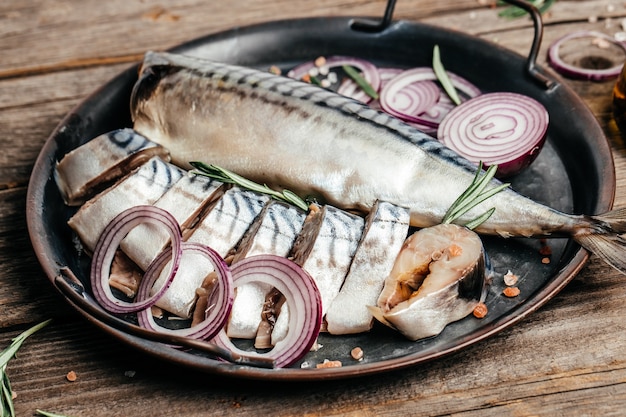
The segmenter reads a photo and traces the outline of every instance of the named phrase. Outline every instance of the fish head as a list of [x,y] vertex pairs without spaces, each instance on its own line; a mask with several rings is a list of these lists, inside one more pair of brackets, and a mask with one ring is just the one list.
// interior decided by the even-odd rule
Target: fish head
[[130,107],[132,120],[135,121],[139,118],[144,117],[152,118],[144,103],[148,102],[158,90],[162,80],[173,72],[177,71],[177,67],[172,65],[166,55],[153,52],[147,52],[143,62],[139,68],[138,79],[134,85],[131,93],[130,102]]

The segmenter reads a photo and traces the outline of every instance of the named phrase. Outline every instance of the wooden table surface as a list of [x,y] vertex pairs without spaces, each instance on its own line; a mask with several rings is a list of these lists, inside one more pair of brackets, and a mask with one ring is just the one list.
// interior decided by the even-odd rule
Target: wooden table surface
[[[133,0],[3,0],[0,4],[0,276],[0,348],[7,346],[12,338],[34,324],[53,317],[53,323],[27,340],[7,369],[16,397],[14,401],[17,416],[34,416],[36,408],[71,416],[249,415],[365,416],[450,415],[474,416],[591,415],[624,415],[626,408],[626,279],[594,256],[570,284],[537,312],[509,329],[452,356],[405,370],[362,379],[296,384],[278,384],[228,380],[175,367],[145,356],[109,337],[81,318],[53,289],[37,263],[26,229],[25,207],[29,175],[45,140],[66,113],[102,84],[139,59],[146,50],[167,48],[188,40],[229,28],[276,19],[334,15],[351,16],[380,16],[386,3],[381,0],[234,0],[219,2],[188,0],[169,1]],[[526,55],[532,35],[530,19],[507,20],[499,17],[490,0],[399,0],[394,18],[421,21],[464,32],[498,43]],[[545,33],[538,63],[545,64],[547,45],[559,37],[579,29],[594,29],[611,35],[622,30],[621,20],[626,17],[625,2],[614,0],[558,0],[545,17]],[[607,136],[614,153],[617,178],[616,205],[626,205],[626,157],[624,143],[611,118],[611,82],[567,81],[590,107]],[[76,382],[66,380],[68,371],[76,371]]]

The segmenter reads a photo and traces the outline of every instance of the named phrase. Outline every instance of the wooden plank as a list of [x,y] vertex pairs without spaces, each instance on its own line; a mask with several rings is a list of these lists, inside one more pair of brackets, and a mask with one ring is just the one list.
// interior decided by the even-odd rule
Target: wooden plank
[[[626,405],[626,333],[623,277],[594,256],[581,272],[556,298],[511,329],[448,358],[397,372],[349,381],[332,381],[316,384],[277,384],[227,380],[178,368],[137,352],[106,335],[82,319],[55,294],[38,267],[25,231],[25,190],[30,170],[45,138],[64,115],[85,96],[140,56],[145,49],[162,48],[214,31],[271,18],[363,14],[378,15],[385,2],[360,0],[304,2],[283,0],[226,2],[211,3],[183,0],[165,7],[142,1],[120,2],[27,0],[0,3],[0,111],[0,262],[1,348],[27,326],[53,316],[53,324],[30,338],[8,368],[16,394],[17,415],[33,415],[38,408],[74,416],[114,416],[171,414],[193,416],[306,415],[310,416],[503,415],[620,415]],[[502,20],[482,2],[476,0],[444,1],[399,1],[397,17],[416,19],[484,37],[524,54],[529,46],[530,22],[523,19],[511,22]],[[545,46],[559,36],[585,27],[611,32],[617,31],[619,18],[625,16],[624,5],[610,0],[583,1],[559,0],[548,17],[540,63],[545,64]],[[626,156],[623,139],[611,124],[610,95],[611,84],[567,81],[585,100],[606,130],[616,155],[618,204],[626,205]],[[78,380],[72,384],[64,378],[69,370],[78,372]],[[600,17],[597,23],[587,21],[593,15]]]
[[121,65],[105,66],[21,78],[0,80],[0,113],[0,148],[0,190],[10,188],[27,186],[32,167],[45,141],[60,122],[79,102],[128,66],[126,63]]
[[[260,409],[272,415],[342,415],[349,412],[391,416],[448,414],[475,415],[481,413],[542,412],[546,414],[570,411],[581,405],[593,405],[592,398],[605,387],[614,387],[613,405],[603,404],[608,411],[625,402],[626,362],[623,355],[615,356],[615,340],[621,338],[622,328],[605,329],[607,321],[605,315],[618,317],[615,307],[622,303],[620,296],[596,309],[583,308],[596,300],[574,303],[582,291],[571,291],[572,300],[564,299],[539,312],[543,317],[536,317],[492,339],[446,359],[403,371],[354,381],[331,381],[321,384],[281,384],[246,382],[211,377],[159,363],[103,336],[85,323],[66,325],[58,321],[30,339],[8,369],[19,369],[20,373],[10,374],[17,397],[18,415],[27,415],[38,407],[72,415],[144,415],[145,410],[167,409],[190,415],[257,415]],[[594,328],[593,337],[599,348],[591,359],[583,346],[593,340],[578,338],[574,328],[563,326],[562,317],[576,315],[577,327]],[[64,377],[71,369],[78,374],[77,382],[69,383]],[[14,331],[2,335],[2,345],[18,333]],[[552,352],[554,339],[563,341],[562,349]],[[583,370],[578,365],[583,361],[587,364]],[[603,351],[602,347],[611,345],[612,349]],[[620,286],[612,283],[617,293]]]
[[[0,48],[3,52],[3,59],[0,63],[0,78],[116,62],[134,62],[145,50],[166,48],[197,37],[227,29],[235,25],[241,26],[271,20],[335,15],[342,16],[380,16],[386,2],[357,0],[338,3],[330,0],[296,3],[289,1],[278,1],[268,4],[261,0],[243,2],[237,13],[236,22],[232,20],[233,3],[212,3],[210,8],[203,2],[188,0],[164,7],[146,2],[114,0],[103,6],[95,0],[76,2],[55,2],[39,0],[28,0],[15,8],[0,10]],[[457,12],[451,13],[443,2],[407,0],[398,3],[394,17],[398,19],[417,20],[474,34],[492,33],[530,25],[528,19],[509,20],[498,17],[497,12],[484,2],[470,0],[457,1]],[[592,16],[601,20],[624,16],[624,5],[604,0],[600,1],[559,1],[545,18],[547,26],[556,22],[588,19]]]
[[[339,3],[329,0],[306,2],[249,0],[234,6],[232,2],[213,2],[209,5],[205,2],[194,0],[181,1],[165,6],[139,1],[111,0],[105,5],[96,0],[88,0],[77,2],[55,2],[39,0],[22,1],[17,8],[1,10],[0,48],[3,52],[3,59],[0,63],[0,78],[35,72],[39,72],[90,64],[94,58],[108,58],[123,61],[134,60],[147,49],[163,49],[194,38],[235,26],[241,26],[271,20],[335,15],[344,16],[381,16],[386,2],[381,0],[374,1],[354,0]],[[436,2],[423,3],[416,0],[404,0],[398,7],[398,18],[405,16],[406,11],[420,10],[421,16],[443,8]],[[468,5],[475,4],[472,0],[463,0],[460,4]]]
[[26,222],[24,214],[26,201],[24,188],[0,191],[0,259],[2,283],[0,287],[0,304],[3,314],[0,315],[0,329],[44,320],[51,317],[63,317],[68,315],[70,311],[69,307],[63,303],[35,260],[33,251],[29,237],[26,231]]

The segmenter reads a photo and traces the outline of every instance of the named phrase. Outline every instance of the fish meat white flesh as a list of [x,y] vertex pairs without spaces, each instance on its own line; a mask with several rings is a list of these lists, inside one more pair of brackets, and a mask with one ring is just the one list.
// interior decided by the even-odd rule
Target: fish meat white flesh
[[158,156],[165,161],[169,161],[169,154],[165,148],[147,139],[130,128],[124,128],[105,133],[94,138],[65,155],[55,166],[54,177],[63,199],[66,204],[72,206],[78,206],[113,182],[144,163],[153,156]]
[[[185,175],[163,194],[153,205],[167,211],[174,216],[183,231],[188,229],[194,225],[203,210],[210,204],[219,198],[224,188],[224,184],[206,177],[189,173]],[[170,237],[166,230],[153,224],[144,223],[139,225],[130,231],[126,237],[120,242],[120,247],[130,259],[132,259],[144,272],[150,264],[168,244]]]
[[[210,247],[216,251],[220,256],[225,257],[239,242],[260,213],[270,197],[239,188],[235,186],[227,190],[216,203],[197,224],[186,239],[186,241],[200,243]],[[189,318],[193,310],[196,298],[196,291],[201,285],[207,275],[214,270],[207,265],[204,255],[189,253],[183,253],[178,271],[169,288],[155,305],[180,317]],[[171,263],[167,263],[153,287],[153,293],[160,287],[167,277]],[[198,267],[197,262],[203,262]]]
[[158,157],[154,157],[129,174],[114,185],[98,194],[84,204],[80,208],[68,221],[69,226],[77,233],[83,245],[89,252],[93,251],[100,236],[108,224],[119,214],[125,210],[138,205],[150,205],[157,201],[169,188],[184,176],[184,171],[172,164],[165,162]]
[[[306,214],[296,207],[276,201],[270,201],[264,208],[253,225],[248,231],[238,246],[232,260],[233,264],[247,257],[262,254],[269,254],[286,257],[292,248],[294,243],[302,228]],[[273,286],[255,282],[242,285],[236,288],[236,293],[227,328],[227,335],[232,338],[243,338],[250,339],[255,338],[262,316],[263,305]]]
[[392,270],[386,279],[376,307],[369,307],[372,314],[381,322],[397,330],[410,340],[416,340],[437,335],[450,323],[462,319],[471,313],[478,303],[484,300],[491,277],[486,265],[485,253],[479,236],[467,228],[452,224],[442,224],[417,231],[407,239],[396,259]]
[[365,219],[326,204],[318,210],[312,211],[307,218],[300,234],[296,240],[291,256],[294,262],[302,267],[313,278],[320,292],[322,304],[322,315],[325,315],[332,302],[339,292],[348,271],[363,231]]
[[[367,213],[377,199],[410,208],[412,226],[423,227],[439,224],[454,200],[473,182],[476,166],[424,133],[388,115],[320,87],[262,71],[175,54],[148,52],[145,57],[138,80],[132,91],[131,112],[135,129],[168,149],[175,163],[187,166],[189,161],[205,161],[231,170],[242,176],[276,189],[289,189],[303,197],[310,195],[339,208]],[[480,233],[528,237],[563,236],[572,238],[622,272],[626,274],[626,239],[619,235],[626,232],[626,207],[601,215],[567,215],[507,189],[481,203],[458,220],[461,224],[495,207],[493,215],[476,229]],[[499,181],[493,179],[492,186],[499,185]]]
[[407,237],[409,229],[409,210],[389,203],[377,201],[366,219],[363,235],[355,254],[348,273],[338,294],[334,299],[326,314],[327,330],[332,334],[349,334],[365,332],[371,329],[373,322],[373,317],[368,308],[375,305],[383,287],[384,281],[392,269],[394,261]]

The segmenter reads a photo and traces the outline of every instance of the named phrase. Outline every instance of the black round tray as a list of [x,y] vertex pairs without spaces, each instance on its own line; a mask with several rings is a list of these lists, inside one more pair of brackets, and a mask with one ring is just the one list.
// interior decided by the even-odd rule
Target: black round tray
[[[531,167],[513,180],[513,187],[520,192],[558,209],[570,212],[591,214],[607,211],[612,205],[615,189],[613,160],[608,143],[597,121],[581,99],[549,71],[534,66],[534,57],[527,58],[496,45],[458,32],[407,21],[391,22],[379,31],[354,30],[352,18],[315,18],[272,22],[228,31],[197,39],[178,47],[174,51],[226,62],[266,69],[273,64],[285,69],[322,55],[351,55],[367,59],[379,65],[409,67],[430,65],[433,46],[438,43],[447,69],[463,76],[485,91],[513,91],[533,97],[546,107],[551,118],[546,146]],[[139,336],[94,313],[89,300],[60,288],[67,301],[98,327],[131,346],[167,361],[214,374],[252,379],[304,381],[370,375],[414,365],[450,354],[493,335],[523,319],[560,291],[578,272],[588,257],[588,253],[568,239],[550,240],[553,253],[550,264],[541,263],[538,241],[529,239],[503,239],[490,237],[483,240],[498,274],[487,298],[489,315],[481,320],[470,317],[450,325],[437,337],[412,343],[388,329],[376,325],[370,333],[351,336],[320,336],[321,350],[309,353],[304,359],[313,365],[326,359],[343,361],[343,368],[303,369],[299,365],[285,369],[264,369],[222,362],[192,351],[174,349]],[[34,168],[28,190],[27,217],[31,240],[43,269],[53,283],[69,269],[84,284],[89,283],[88,259],[76,251],[71,231],[65,222],[74,211],[64,205],[52,176],[55,164],[66,153],[99,134],[121,127],[130,126],[129,97],[138,73],[134,65],[97,90],[62,120],[45,144]],[[519,297],[508,299],[500,294],[503,288],[501,276],[510,269],[521,276]],[[350,358],[350,350],[357,345],[365,352],[364,360],[358,363]]]

